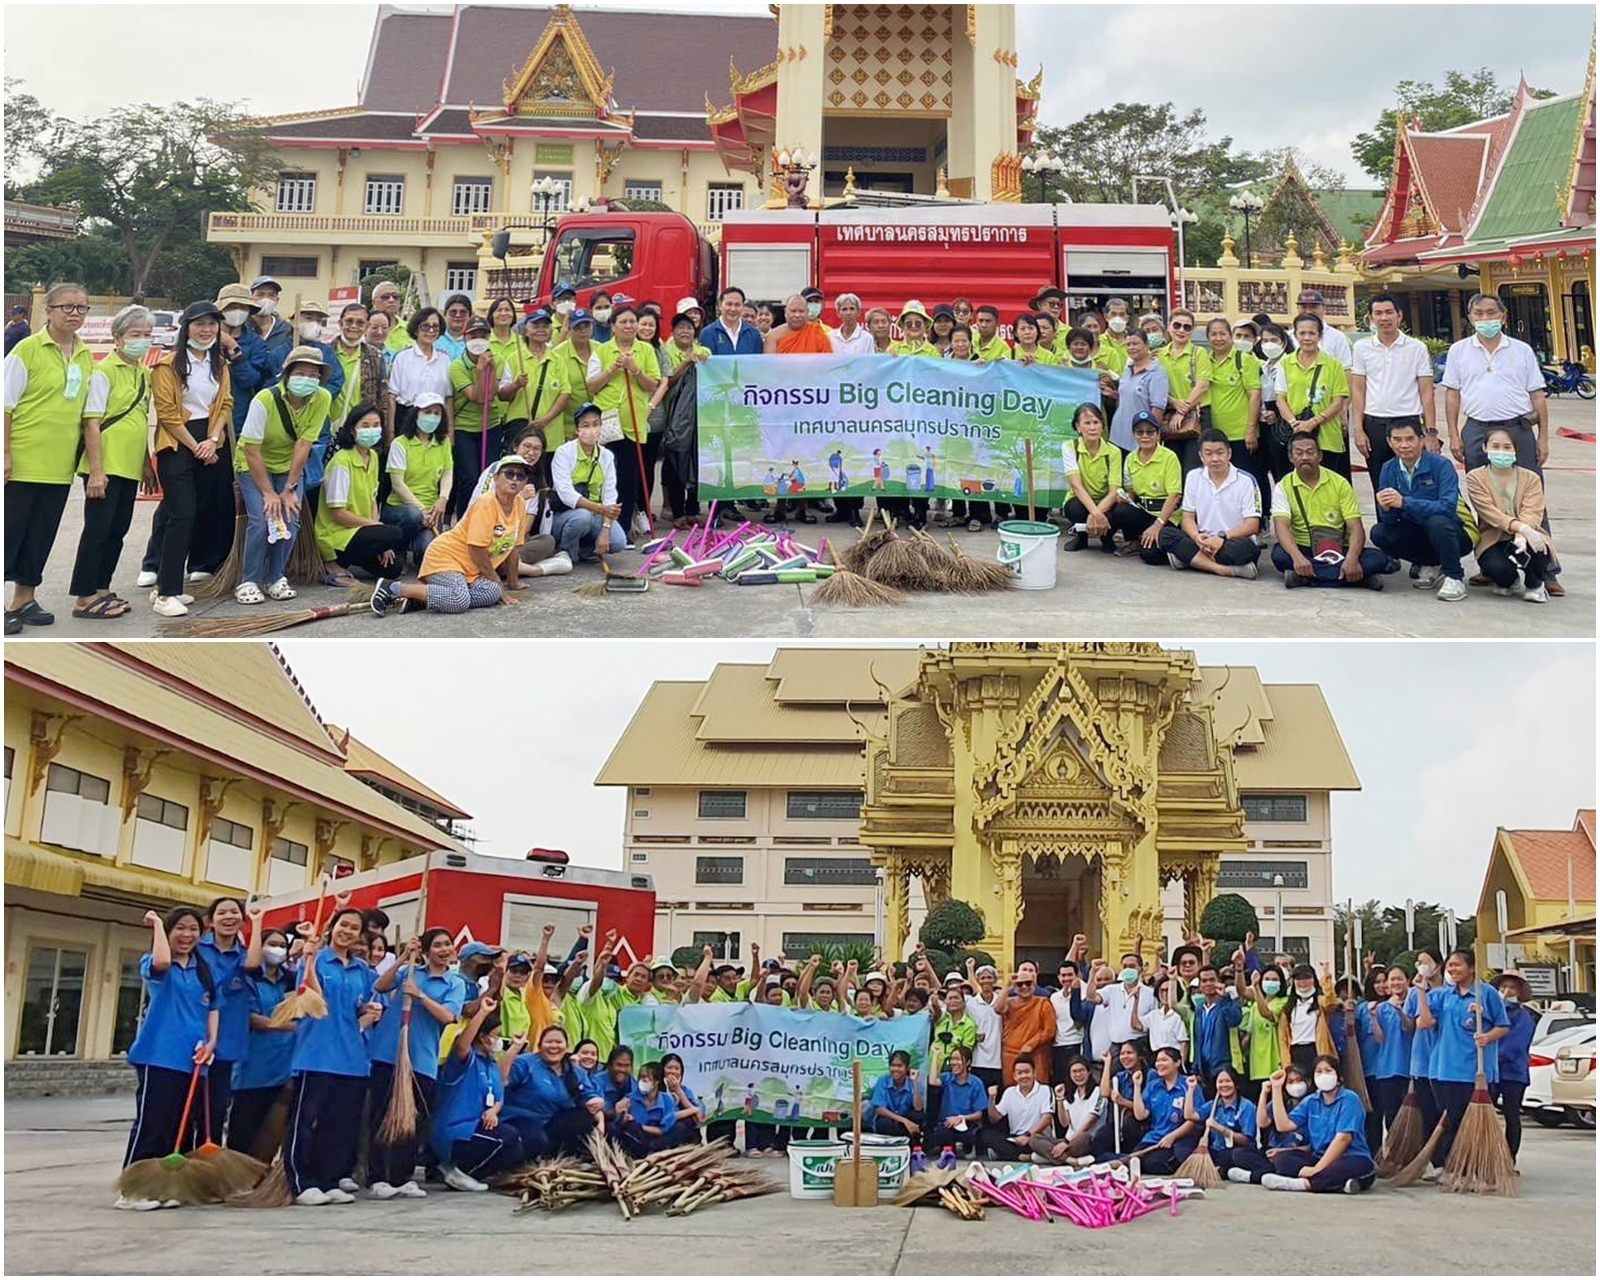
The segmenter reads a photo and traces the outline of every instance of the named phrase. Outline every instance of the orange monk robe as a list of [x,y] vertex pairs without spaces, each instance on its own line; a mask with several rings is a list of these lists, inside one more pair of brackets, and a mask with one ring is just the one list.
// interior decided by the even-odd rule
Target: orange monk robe
[[1011,996],[1003,1015],[1002,1042],[1002,1066],[1004,1083],[1009,1086],[1013,1083],[1013,1064],[1022,1054],[1024,1046],[1032,1045],[1031,1055],[1038,1081],[1047,1085],[1051,1083],[1052,1054],[1057,1025],[1054,1006],[1047,996],[1037,994],[1027,1000]]
[[787,355],[812,354],[832,354],[833,349],[828,329],[819,322],[810,322],[798,331],[786,326],[780,329],[776,349],[777,353]]

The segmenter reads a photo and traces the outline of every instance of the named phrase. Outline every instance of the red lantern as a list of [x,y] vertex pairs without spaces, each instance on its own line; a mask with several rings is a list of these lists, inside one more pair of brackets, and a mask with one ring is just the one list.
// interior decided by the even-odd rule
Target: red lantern
[[1513,252],[1508,257],[1508,264],[1512,271],[1520,271],[1523,264],[1522,256],[1519,253]]

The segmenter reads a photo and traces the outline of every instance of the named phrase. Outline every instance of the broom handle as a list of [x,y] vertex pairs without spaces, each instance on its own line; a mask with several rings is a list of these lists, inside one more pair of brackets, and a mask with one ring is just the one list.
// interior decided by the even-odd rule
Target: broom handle
[[1035,500],[1033,443],[1031,439],[1025,439],[1024,444],[1026,467],[1028,514],[1030,522],[1035,520],[1036,508]]
[[209,1070],[205,1070],[204,1077],[203,1112],[205,1141],[205,1146],[213,1145],[211,1126],[211,1098]]
[[625,373],[624,380],[624,397],[627,408],[640,473],[642,492],[642,500],[641,504],[649,522],[650,536],[654,538],[655,530],[649,482],[642,449],[633,397],[634,388],[631,377]]
[[203,1063],[196,1062],[192,1071],[191,1080],[175,1141],[174,1154],[181,1154],[181,1148],[187,1128],[192,1107],[200,1077]]
[[[318,904],[311,936],[314,940],[320,932],[329,884],[328,878],[324,876],[320,882]],[[311,974],[311,963],[306,963],[303,967],[302,977],[297,987],[296,994],[304,994],[308,988]]]
[[491,349],[483,376],[482,394],[484,398],[481,408],[480,425],[480,476],[487,468],[487,454],[488,436],[492,419],[492,398],[497,387],[496,368],[493,353]]
[[1477,1036],[1481,1036],[1483,1023],[1482,1018],[1482,1000],[1483,994],[1481,981],[1477,986],[1477,990],[1475,1002],[1475,1025],[1476,1075],[1480,1078],[1484,1076],[1484,1049],[1482,1044],[1478,1042]]

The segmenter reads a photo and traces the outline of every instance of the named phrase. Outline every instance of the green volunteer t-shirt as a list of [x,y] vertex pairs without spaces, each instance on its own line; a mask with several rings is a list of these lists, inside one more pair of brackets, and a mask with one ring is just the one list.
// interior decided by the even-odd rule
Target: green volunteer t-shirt
[[[1181,464],[1176,454],[1166,446],[1158,445],[1148,461],[1142,460],[1137,450],[1127,452],[1124,461],[1123,489],[1144,509],[1153,515],[1158,514],[1165,499],[1173,495],[1181,496],[1183,489],[1183,477]],[[1174,526],[1181,522],[1181,506],[1173,511],[1170,521]]]
[[[98,415],[101,422],[100,443],[102,468],[107,477],[141,480],[148,455],[149,413],[151,386],[149,369],[140,364],[130,363],[114,350],[99,363],[92,376],[104,377],[109,387],[103,412]],[[90,472],[86,451],[78,462],[77,473],[86,476]]]
[[1349,521],[1362,519],[1353,488],[1348,480],[1326,467],[1321,467],[1316,486],[1307,485],[1294,470],[1279,483],[1272,506],[1271,516],[1290,520],[1293,539],[1298,546],[1312,546],[1312,526],[1343,531]]
[[[444,474],[452,470],[452,451],[448,440],[437,437],[427,438],[397,437],[390,446],[386,468],[390,475],[397,476],[424,509],[430,508],[438,499]],[[398,507],[406,504],[391,490],[386,502],[388,506]]]
[[[239,437],[241,446],[253,443],[259,446],[262,462],[269,475],[285,475],[292,469],[294,449],[297,442],[315,444],[329,418],[332,397],[325,387],[319,387],[296,409],[283,388],[266,388],[255,395],[253,406],[263,409],[265,420],[262,436],[254,436],[248,417]],[[244,473],[249,471],[247,448],[241,447],[236,452],[236,471]],[[286,420],[277,405],[280,400],[289,414]]]
[[70,361],[46,329],[20,341],[5,360],[19,362],[27,373],[27,385],[16,405],[7,405],[12,420],[9,436],[11,480],[31,483],[71,485],[82,435],[82,421],[94,364],[92,354],[80,338]]
[[996,333],[993,338],[985,342],[979,341],[974,334],[974,354],[976,359],[986,362],[1013,358],[1010,346],[1000,334]]
[[1118,446],[1102,440],[1097,453],[1090,456],[1082,442],[1064,442],[1062,448],[1065,474],[1070,477],[1075,474],[1080,476],[1089,495],[1097,503],[1106,497],[1122,475],[1122,452]]
[[[1334,356],[1321,351],[1309,367],[1303,364],[1296,353],[1283,356],[1277,367],[1277,408],[1280,415],[1292,421],[1308,407],[1320,415],[1337,397],[1349,397],[1349,385],[1344,367]],[[1322,424],[1318,433],[1319,444],[1324,452],[1345,452],[1348,447],[1343,424],[1337,417]]]
[[337,523],[332,519],[332,510],[343,509],[365,519],[377,519],[376,495],[379,477],[379,463],[377,450],[370,450],[364,462],[357,447],[337,451],[327,463],[314,525],[319,550],[325,561],[332,561],[350,543],[356,532],[355,528]]
[[1252,355],[1231,350],[1219,358],[1207,347],[1197,363],[1199,380],[1210,383],[1205,402],[1211,409],[1211,425],[1225,434],[1230,441],[1242,441],[1247,438],[1250,422],[1249,407],[1250,393],[1261,391],[1260,362]]
[[[452,394],[455,430],[476,435],[483,433],[482,406],[469,399],[466,393],[468,388],[480,386],[484,378],[483,367],[473,363],[468,355],[464,354],[451,362],[448,372]],[[506,419],[506,403],[495,398],[491,403],[490,425],[500,426]]]

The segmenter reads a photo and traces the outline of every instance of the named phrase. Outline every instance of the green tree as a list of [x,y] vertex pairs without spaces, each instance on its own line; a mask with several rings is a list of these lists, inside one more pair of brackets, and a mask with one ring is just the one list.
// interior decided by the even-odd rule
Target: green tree
[[6,141],[4,164],[5,198],[23,199],[21,192],[24,176],[32,172],[41,156],[41,146],[53,133],[57,121],[35,96],[25,90],[21,80],[8,76],[4,78],[4,105],[3,124]]
[[1219,962],[1230,954],[1236,945],[1241,944],[1247,933],[1260,935],[1261,929],[1255,910],[1242,895],[1227,893],[1217,895],[1205,907],[1198,922],[1201,935],[1214,940],[1218,943],[1215,954]]
[[[1404,905],[1383,906],[1373,899],[1355,906],[1353,913],[1347,913],[1342,904],[1335,907],[1335,946],[1341,969],[1345,935],[1353,917],[1361,920],[1361,948],[1363,955],[1370,953],[1378,964],[1409,963],[1417,949],[1438,950],[1439,921],[1445,916],[1445,905],[1419,901],[1413,904],[1415,949],[1407,945]],[[1475,943],[1476,921],[1471,908],[1457,911],[1456,936],[1458,946],[1469,948]]]
[[930,950],[954,954],[982,939],[987,929],[980,913],[968,903],[954,899],[947,899],[928,913],[919,932],[919,941]]
[[[1425,81],[1402,80],[1396,87],[1396,105],[1381,112],[1373,128],[1356,135],[1351,144],[1352,154],[1363,170],[1386,185],[1392,176],[1395,139],[1395,117],[1397,112],[1409,122],[1415,117],[1426,131],[1446,130],[1508,112],[1515,97],[1516,85],[1501,85],[1491,68],[1481,67],[1473,71],[1448,70],[1441,86]],[[1534,98],[1554,97],[1550,90],[1532,89]]]
[[[55,119],[35,145],[39,176],[19,189],[19,197],[44,203],[75,206],[88,223],[109,226],[119,239],[129,263],[129,293],[144,294],[163,251],[186,240],[203,243],[207,215],[214,210],[247,207],[252,190],[266,182],[275,164],[266,140],[243,123],[228,104],[200,99],[162,104],[130,104],[100,118],[81,120]],[[193,282],[182,281],[179,294],[199,294]],[[11,108],[8,101],[6,127],[12,129]]]

